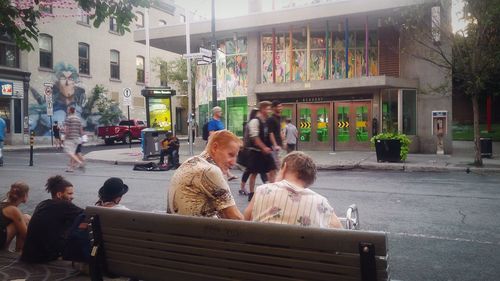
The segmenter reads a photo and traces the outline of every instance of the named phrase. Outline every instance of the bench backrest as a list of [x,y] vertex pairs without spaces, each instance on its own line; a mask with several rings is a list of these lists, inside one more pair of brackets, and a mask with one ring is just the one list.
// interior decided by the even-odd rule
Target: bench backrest
[[304,280],[389,280],[387,259],[386,234],[382,232],[335,230],[228,220],[128,211],[97,207],[87,207],[86,213],[94,218],[91,229],[99,247],[97,253],[102,254],[100,264],[105,263],[107,273],[147,280]]

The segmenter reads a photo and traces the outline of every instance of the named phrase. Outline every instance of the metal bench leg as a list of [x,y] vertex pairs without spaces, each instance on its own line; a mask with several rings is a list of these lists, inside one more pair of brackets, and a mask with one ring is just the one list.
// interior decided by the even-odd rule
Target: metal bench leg
[[105,270],[105,263],[104,252],[102,246],[102,235],[100,227],[99,216],[95,215],[90,218],[89,227],[89,234],[92,245],[91,256],[90,255],[89,268],[90,276],[92,281],[103,281],[103,270]]
[[361,276],[361,281],[377,281],[376,263],[375,258],[375,246],[371,243],[360,242],[359,245],[360,262]]

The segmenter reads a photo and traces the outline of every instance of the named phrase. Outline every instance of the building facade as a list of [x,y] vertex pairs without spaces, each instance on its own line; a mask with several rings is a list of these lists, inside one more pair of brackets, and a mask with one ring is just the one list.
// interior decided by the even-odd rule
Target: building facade
[[[146,86],[165,86],[167,81],[161,81],[159,67],[153,64],[148,69],[146,63],[147,51],[144,45],[134,42],[132,32],[118,33],[116,19],[112,18],[102,23],[99,28],[95,28],[89,16],[67,1],[54,2],[49,6],[41,7],[44,14],[39,23],[39,35],[38,42],[34,42],[35,49],[30,52],[20,51],[7,35],[0,38],[0,83],[3,89],[0,98],[0,116],[8,121],[7,144],[18,144],[27,143],[29,131],[33,131],[37,137],[37,143],[50,142],[51,126],[56,121],[62,125],[68,106],[75,106],[78,115],[83,119],[84,130],[89,134],[93,134],[98,126],[127,117],[127,107],[124,103],[123,91],[126,87],[131,89],[130,117],[145,120],[146,116],[145,101],[139,92]],[[131,31],[144,29],[147,18],[151,27],[181,23],[183,17],[176,9],[174,3],[164,2],[147,10],[148,16],[145,9],[139,8],[134,11],[137,17],[130,27]],[[177,54],[155,48],[150,48],[150,61],[162,60],[167,61],[179,58]],[[173,112],[168,121],[172,129],[175,122],[175,109],[182,102],[177,98],[172,98]],[[101,85],[105,90],[104,98],[98,98],[91,92],[96,85]],[[52,97],[51,107],[49,101],[47,95]]]
[[[449,1],[398,1],[384,0],[370,1],[353,0],[349,1],[312,1],[319,3],[266,12],[259,12],[259,1],[249,1],[252,12],[244,16],[216,20],[217,56],[217,91],[218,105],[224,108],[227,128],[241,136],[248,110],[262,100],[281,100],[284,104],[283,116],[291,118],[300,130],[299,148],[303,150],[370,150],[370,137],[381,132],[399,132],[407,134],[412,139],[411,152],[436,153],[436,117],[443,118],[445,129],[444,143],[445,153],[452,153],[451,130],[452,111],[451,80],[446,72],[415,56],[426,52],[415,42],[415,35],[404,30],[404,12],[414,8],[425,11],[426,15],[421,20],[423,34],[434,36],[430,44],[439,44],[445,52],[452,53],[440,32],[451,32],[451,5]],[[196,98],[198,122],[202,125],[209,117],[209,110],[212,106],[211,65],[198,65],[196,75]],[[154,28],[151,32],[152,46],[176,53],[185,53],[185,25]],[[191,52],[198,52],[198,47],[210,48],[210,21],[191,23]],[[139,31],[134,34],[136,42],[144,41],[144,33]]]

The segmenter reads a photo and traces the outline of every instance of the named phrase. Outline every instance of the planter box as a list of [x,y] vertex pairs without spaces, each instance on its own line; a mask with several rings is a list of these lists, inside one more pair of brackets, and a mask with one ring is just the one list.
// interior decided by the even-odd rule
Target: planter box
[[385,140],[377,140],[376,139],[375,144],[377,159],[378,162],[400,162],[401,160],[400,151],[401,153],[401,144],[399,140],[391,139],[387,139]]

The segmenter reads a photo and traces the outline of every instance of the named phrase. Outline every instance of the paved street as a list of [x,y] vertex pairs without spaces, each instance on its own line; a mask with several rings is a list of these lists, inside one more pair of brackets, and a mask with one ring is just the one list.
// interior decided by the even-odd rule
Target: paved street
[[[500,174],[454,173],[435,173],[364,171],[321,171],[314,189],[328,198],[335,208],[338,214],[343,214],[350,203],[355,203],[359,206],[362,229],[389,231],[390,266],[392,278],[396,280],[496,280],[500,274],[500,255],[496,254],[500,251],[500,218],[496,215],[500,210]],[[165,195],[172,172],[142,172],[132,171],[132,167],[124,165],[114,165],[102,163],[89,163],[85,172],[65,173],[66,157],[62,152],[43,151],[35,153],[35,167],[28,167],[29,153],[24,151],[5,152],[5,166],[0,168],[0,193],[4,195],[9,184],[20,179],[24,180],[31,186],[30,199],[27,205],[21,207],[27,212],[32,212],[38,202],[49,197],[43,186],[49,176],[60,173],[66,176],[76,187],[76,196],[75,203],[80,206],[92,205],[97,200],[97,190],[108,177],[115,176],[121,177],[130,188],[129,193],[124,196],[123,203],[131,209],[144,210],[165,210]],[[235,195],[239,208],[244,209],[247,203],[244,197]],[[231,182],[232,194],[237,194],[239,182]],[[111,147],[117,149],[127,147],[122,145]],[[236,175],[242,175],[240,171],[235,171]]]

